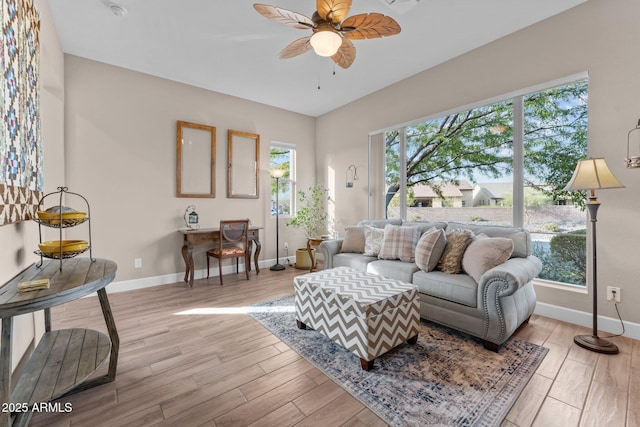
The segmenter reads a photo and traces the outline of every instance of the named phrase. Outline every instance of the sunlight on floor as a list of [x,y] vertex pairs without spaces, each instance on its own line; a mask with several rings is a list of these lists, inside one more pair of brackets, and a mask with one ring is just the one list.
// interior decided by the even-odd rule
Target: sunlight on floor
[[295,308],[292,304],[291,306],[272,306],[268,307],[266,306],[258,307],[254,306],[234,307],[210,307],[196,308],[174,313],[174,315],[200,315],[223,314],[241,314],[256,313],[279,312],[295,312]]

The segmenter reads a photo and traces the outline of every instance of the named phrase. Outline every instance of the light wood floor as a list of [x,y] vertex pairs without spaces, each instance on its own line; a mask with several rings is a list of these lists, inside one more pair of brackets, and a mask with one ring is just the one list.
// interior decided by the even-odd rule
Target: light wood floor
[[[141,426],[145,425],[206,426],[384,426],[383,421],[262,327],[247,314],[183,314],[197,308],[218,309],[244,306],[293,293],[292,277],[303,272],[289,267],[284,271],[274,273],[264,268],[257,277],[252,271],[249,282],[242,275],[225,275],[225,285],[220,287],[216,278],[196,280],[192,290],[180,283],[109,295],[121,342],[117,377],[114,382],[69,396],[59,401],[72,403],[72,412],[62,414],[34,414],[30,426]],[[519,337],[547,347],[549,353],[503,423],[503,427],[522,426],[640,426],[640,342],[626,338],[614,338],[622,353],[613,356],[599,355],[573,345],[572,338],[576,333],[588,333],[588,329],[533,315],[531,322],[516,332]],[[90,297],[52,309],[53,328],[86,327],[106,332],[97,297]]]

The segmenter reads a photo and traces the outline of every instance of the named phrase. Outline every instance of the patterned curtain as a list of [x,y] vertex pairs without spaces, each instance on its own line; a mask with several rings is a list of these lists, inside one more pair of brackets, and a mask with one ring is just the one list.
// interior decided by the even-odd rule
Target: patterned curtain
[[43,189],[42,164],[42,150],[40,126],[39,48],[39,15],[32,0],[1,0],[0,18],[2,23],[0,66],[2,70],[0,93],[0,112],[2,120],[0,132],[0,225],[17,222],[33,218]]

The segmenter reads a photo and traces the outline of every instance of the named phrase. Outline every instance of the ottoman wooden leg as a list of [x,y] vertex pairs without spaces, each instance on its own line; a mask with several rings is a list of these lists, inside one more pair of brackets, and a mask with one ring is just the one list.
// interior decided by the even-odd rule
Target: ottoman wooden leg
[[416,344],[418,339],[418,335],[415,335],[415,336],[408,339],[407,342],[407,343],[412,345]]
[[374,364],[374,360],[372,360],[368,361],[362,358],[360,358],[361,366],[363,370],[368,371],[372,369]]
[[302,322],[301,321],[296,319],[296,323],[298,328],[301,329],[306,329],[306,324]]

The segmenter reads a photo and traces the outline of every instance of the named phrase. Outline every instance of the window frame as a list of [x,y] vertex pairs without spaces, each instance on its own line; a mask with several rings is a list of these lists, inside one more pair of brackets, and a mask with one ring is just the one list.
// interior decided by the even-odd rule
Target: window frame
[[[290,150],[289,163],[289,178],[280,178],[280,182],[289,182],[289,204],[290,208],[288,213],[279,214],[279,217],[289,218],[295,216],[296,202],[296,145],[294,144],[277,141],[271,141],[269,149],[270,155],[270,170],[273,166],[271,160],[271,150],[274,148]],[[270,192],[270,207],[275,203],[274,195]],[[272,213],[270,208],[270,216],[274,218],[276,215]]]
[[[400,218],[407,220],[406,199],[407,190],[406,179],[406,128],[443,117],[460,113],[489,105],[506,101],[511,101],[513,110],[513,180],[513,200],[512,223],[514,227],[525,228],[524,169],[524,123],[525,119],[524,108],[524,99],[527,95],[584,80],[589,81],[588,72],[582,72],[521,89],[439,113],[434,114],[397,125],[369,132],[369,159],[372,159],[372,144],[377,135],[384,135],[388,132],[400,131],[400,173],[398,194],[400,198]],[[536,278],[535,283],[570,290],[580,289],[584,286],[579,285]],[[378,211],[385,212],[385,197],[379,197]],[[370,192],[368,206],[372,206],[374,195]],[[589,149],[587,138],[587,154]],[[382,172],[383,180],[386,174]],[[383,159],[383,171],[385,167]],[[371,184],[371,177],[368,178]],[[588,286],[587,282],[584,287]]]

